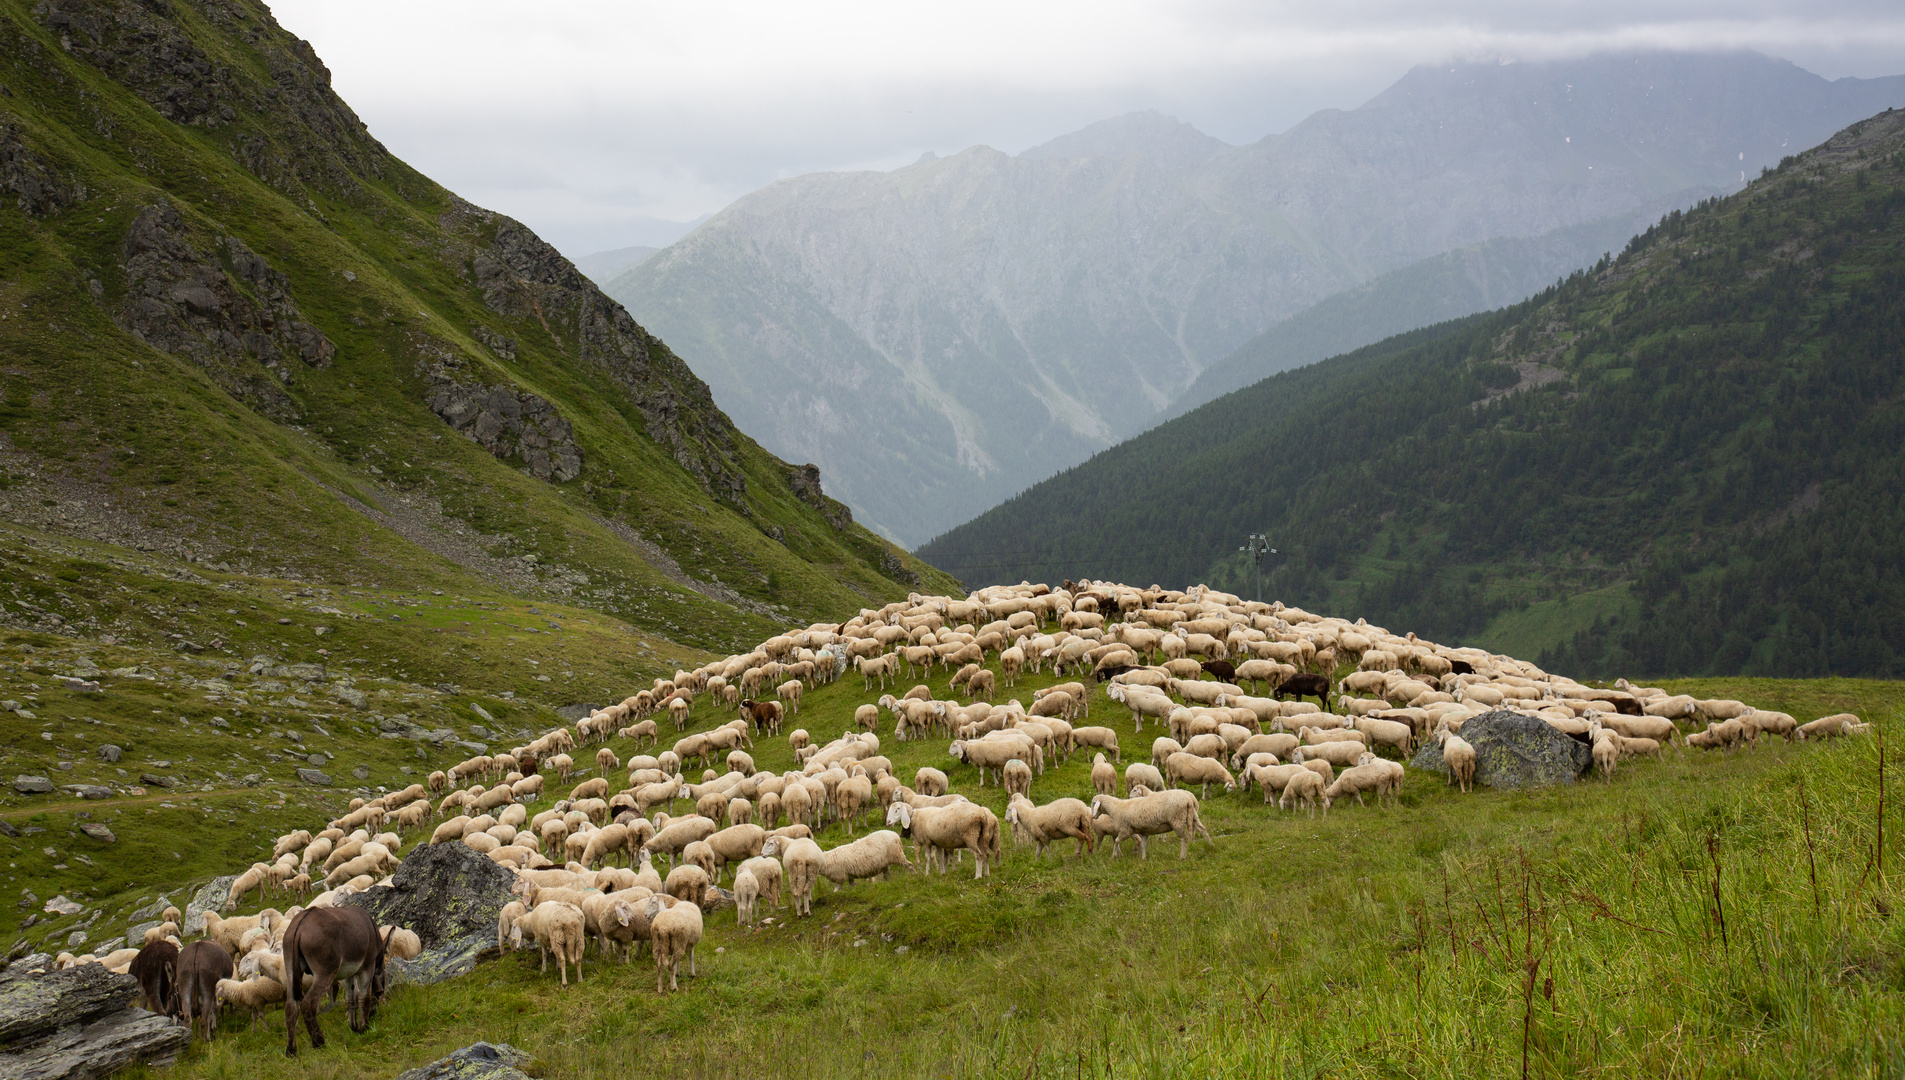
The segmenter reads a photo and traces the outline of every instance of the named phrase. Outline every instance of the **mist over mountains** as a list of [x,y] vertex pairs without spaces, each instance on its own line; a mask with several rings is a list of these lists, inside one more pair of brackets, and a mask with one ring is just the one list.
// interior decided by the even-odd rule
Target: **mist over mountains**
[[[1663,210],[1736,188],[1749,176],[1855,120],[1905,100],[1905,78],[1826,81],[1786,62],[1755,54],[1639,53],[1543,63],[1472,63],[1419,67],[1357,110],[1324,110],[1284,133],[1236,148],[1154,112],[1112,118],[1013,156],[982,146],[888,172],[822,173],[781,181],[737,201],[684,239],[618,277],[606,290],[689,359],[724,409],[778,455],[819,464],[830,488],[868,525],[915,545],[1167,415],[1208,370],[1200,401],[1279,369],[1408,328],[1373,324],[1360,342],[1338,328],[1316,331],[1306,353],[1268,345],[1224,363],[1249,342],[1322,301],[1412,267],[1357,304],[1342,302],[1348,326],[1418,310],[1428,322],[1513,301],[1612,247]],[[1462,252],[1443,266],[1415,264]]]

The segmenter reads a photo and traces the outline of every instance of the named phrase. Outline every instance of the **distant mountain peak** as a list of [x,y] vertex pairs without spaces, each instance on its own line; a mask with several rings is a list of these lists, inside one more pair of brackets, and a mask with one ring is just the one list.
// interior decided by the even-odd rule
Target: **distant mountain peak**
[[1143,155],[1164,166],[1182,166],[1199,164],[1233,148],[1229,144],[1199,131],[1190,124],[1151,109],[1130,113],[1097,122],[1024,151],[1019,157],[1038,159],[1109,158]]

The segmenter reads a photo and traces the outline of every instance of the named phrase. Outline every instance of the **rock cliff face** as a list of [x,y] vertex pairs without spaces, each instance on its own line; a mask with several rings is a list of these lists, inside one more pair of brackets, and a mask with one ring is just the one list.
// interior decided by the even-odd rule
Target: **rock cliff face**
[[220,237],[201,248],[194,243],[180,214],[169,203],[146,207],[134,221],[119,249],[128,290],[115,315],[119,325],[162,352],[188,357],[204,367],[227,392],[276,420],[296,420],[300,412],[284,390],[299,367],[320,368],[331,364],[337,349],[317,328],[304,321],[288,290],[288,279],[234,237]]
[[816,462],[862,521],[916,544],[1037,480],[1075,464],[1156,416],[1205,369],[1260,332],[1327,297],[1428,257],[1496,238],[1536,236],[1677,198],[1683,202],[1738,185],[1749,174],[1904,96],[1901,79],[1828,83],[1789,64],[1754,55],[1646,54],[1543,64],[1470,64],[1418,69],[1358,110],[1322,112],[1287,132],[1235,149],[1157,114],[1123,116],[1013,157],[982,146],[887,173],[819,174],[779,182],[740,200],[693,233],[616,280],[608,291],[691,358],[725,409],[781,457]]

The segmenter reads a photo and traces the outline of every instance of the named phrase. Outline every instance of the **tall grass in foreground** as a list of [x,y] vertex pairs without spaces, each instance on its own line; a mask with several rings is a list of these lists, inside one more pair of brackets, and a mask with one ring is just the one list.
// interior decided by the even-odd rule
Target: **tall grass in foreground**
[[[684,993],[658,998],[647,958],[628,969],[589,960],[582,985],[563,992],[521,952],[441,987],[396,989],[368,1035],[350,1035],[339,1011],[327,1015],[330,1048],[285,1060],[278,1018],[251,1032],[241,1019],[177,1071],[190,1077],[385,1077],[480,1038],[531,1049],[549,1077],[712,1076],[1158,1077],[1905,1076],[1905,927],[1900,927],[1896,820],[1881,873],[1877,739],[1867,738],[1625,764],[1615,780],[1536,792],[1459,795],[1413,773],[1400,808],[1340,807],[1327,819],[1277,814],[1252,793],[1210,800],[1204,815],[1219,839],[1180,863],[1173,844],[1154,844],[1149,862],[1100,856],[1035,864],[1023,848],[992,881],[903,875],[833,894],[823,882],[811,920],[747,931],[716,915]],[[1035,784],[1041,800],[1071,793],[1086,765],[1077,759]],[[905,763],[945,752],[904,743]]]

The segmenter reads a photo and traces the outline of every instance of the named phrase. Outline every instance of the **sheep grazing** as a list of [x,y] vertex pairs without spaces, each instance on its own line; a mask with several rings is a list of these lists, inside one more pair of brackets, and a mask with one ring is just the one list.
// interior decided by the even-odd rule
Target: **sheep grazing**
[[1140,785],[1154,791],[1166,790],[1167,785],[1162,774],[1155,765],[1139,762],[1134,762],[1127,765],[1124,774],[1127,796],[1132,787]]
[[763,857],[779,855],[783,864],[788,893],[793,900],[796,915],[804,917],[811,914],[812,895],[825,863],[825,854],[818,844],[807,838],[784,840],[778,837],[770,837],[763,846]]
[[703,935],[703,920],[700,905],[657,894],[647,900],[644,911],[648,921],[651,947],[657,967],[657,993],[664,992],[662,982],[666,974],[669,991],[678,990],[679,963],[685,954],[689,962],[691,976],[696,975],[694,953]]
[[1595,740],[1592,747],[1592,756],[1594,764],[1602,773],[1604,781],[1611,782],[1621,752],[1612,732],[1601,729],[1602,737]]
[[1002,784],[1007,796],[1028,796],[1033,777],[1030,767],[1023,761],[1015,758],[1006,762],[1002,771]]
[[558,960],[562,986],[567,988],[566,967],[571,962],[577,967],[578,981],[582,978],[582,957],[586,942],[586,923],[582,911],[573,904],[558,900],[545,900],[515,920],[511,930],[511,943],[519,948],[525,935],[531,936],[543,951],[541,969],[545,974],[548,955],[553,953]]
[[913,869],[913,864],[906,859],[900,835],[890,830],[878,830],[849,843],[823,852],[823,860],[820,870],[821,875],[834,883],[835,891],[855,880],[870,878],[884,878],[893,866]]
[[902,835],[911,837],[915,843],[915,855],[930,868],[936,866],[942,875],[949,869],[948,852],[970,851],[975,857],[975,879],[986,876],[1000,856],[1000,830],[998,818],[987,808],[963,801],[937,806],[916,807],[908,802],[897,799],[888,810],[885,824],[898,826]]
[[1292,775],[1287,781],[1278,802],[1279,809],[1289,809],[1291,805],[1302,804],[1312,816],[1326,789],[1323,777],[1319,773],[1305,769],[1302,773]]
[[1333,802],[1354,795],[1360,805],[1364,805],[1363,796],[1365,792],[1376,792],[1380,803],[1395,785],[1392,773],[1380,763],[1372,761],[1345,769],[1323,792],[1322,807],[1326,817]]
[[1222,784],[1225,792],[1235,792],[1236,786],[1234,778],[1221,762],[1186,751],[1172,754],[1167,759],[1165,765],[1165,776],[1172,786],[1195,784],[1200,785],[1203,797],[1208,797],[1210,785],[1214,783]]
[[215,985],[214,998],[217,1006],[249,1010],[253,1026],[261,1024],[267,1007],[283,1004],[287,995],[285,984],[273,978],[257,977],[242,981],[231,978],[220,978]]
[[1848,713],[1841,713],[1823,717],[1796,727],[1794,735],[1798,740],[1819,739],[1842,736],[1850,729],[1856,729],[1859,724],[1858,716]]
[[943,771],[929,767],[921,767],[915,774],[913,788],[922,795],[931,796],[945,795],[949,789],[949,781]]
[[1442,738],[1442,757],[1450,771],[1449,781],[1458,785],[1463,793],[1470,793],[1476,768],[1476,753],[1473,746],[1456,734],[1449,732]]
[[665,881],[663,890],[667,895],[690,902],[698,907],[703,903],[712,884],[710,875],[703,867],[685,862],[671,870]]
[[1118,856],[1121,840],[1136,837],[1141,859],[1148,858],[1146,837],[1173,831],[1180,840],[1180,858],[1187,858],[1189,842],[1200,834],[1214,845],[1214,840],[1198,815],[1198,797],[1187,791],[1167,790],[1126,799],[1102,795],[1095,796],[1091,806],[1094,817],[1110,818],[1113,826],[1113,855]]
[[1030,842],[1035,846],[1035,858],[1042,858],[1049,846],[1057,839],[1067,836],[1076,839],[1075,854],[1081,855],[1095,850],[1095,834],[1092,828],[1092,810],[1078,799],[1061,798],[1043,806],[1037,806],[1024,796],[1015,794],[1010,798],[1005,821],[1013,826],[1015,839]]
[[745,861],[740,868],[749,872],[758,882],[760,900],[775,908],[781,907],[782,890],[784,877],[782,864],[778,860],[762,856],[756,856]]
[[517,919],[526,914],[528,909],[524,903],[513,900],[504,906],[499,913],[497,931],[497,948],[499,953],[503,952],[508,946]]
[[757,905],[760,897],[761,885],[757,876],[745,865],[736,872],[733,883],[733,894],[735,899],[738,925],[747,925],[755,921]]
[[1095,754],[1090,773],[1092,787],[1095,794],[1116,794],[1118,777],[1117,770],[1108,762],[1103,753]]

